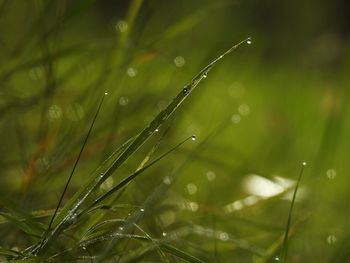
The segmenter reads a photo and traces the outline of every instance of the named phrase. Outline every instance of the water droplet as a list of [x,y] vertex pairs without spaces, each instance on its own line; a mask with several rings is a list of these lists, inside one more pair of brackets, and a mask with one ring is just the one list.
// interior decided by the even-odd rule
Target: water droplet
[[241,118],[239,114],[233,114],[231,118],[231,120],[234,124],[238,124],[240,122]]
[[308,165],[306,164],[308,163],[304,161],[302,164],[304,166]]
[[238,200],[232,203],[232,208],[235,210],[241,210],[242,209],[244,205],[243,205],[242,201]]
[[38,80],[43,77],[44,72],[42,67],[35,67],[31,69],[30,69],[28,73],[30,79],[34,80],[34,81]]
[[191,138],[192,141],[195,141],[197,139],[196,136],[197,135],[192,135]]
[[219,232],[219,235],[218,236],[220,240],[225,241],[229,240],[229,236],[228,233],[224,232]]
[[215,172],[211,171],[208,171],[206,174],[206,176],[208,180],[208,181],[212,181],[215,180],[216,176]]
[[108,177],[100,186],[100,189],[106,191],[110,190],[113,187],[114,181],[112,177]]
[[337,239],[335,235],[329,235],[327,238],[327,243],[331,245],[336,244],[334,243],[338,240]]
[[336,176],[336,171],[333,169],[328,169],[326,173],[326,174],[329,180],[330,179],[334,179]]
[[279,256],[277,256],[273,259],[276,261],[280,261],[280,260]]
[[62,108],[57,105],[52,105],[48,110],[48,117],[50,121],[54,121],[60,118],[62,114]]
[[125,106],[128,105],[129,101],[130,100],[126,97],[120,97],[119,99],[119,103],[121,106]]
[[115,27],[117,31],[118,31],[122,33],[127,31],[128,29],[128,23],[125,21],[123,20],[119,20],[121,21],[118,21]]
[[192,183],[188,184],[187,183],[186,189],[187,187],[187,190],[190,195],[194,195],[197,191],[198,189],[196,185]]
[[181,56],[177,56],[176,58],[175,56],[174,62],[177,67],[183,67],[185,63],[185,59]]
[[108,92],[104,92],[104,95],[107,96],[108,94]]
[[196,202],[188,202],[186,205],[187,209],[193,212],[194,212],[198,211],[199,207],[198,203]]
[[183,88],[182,92],[185,94],[189,93],[188,92],[188,88]]
[[122,231],[123,230],[125,229],[121,226],[117,228]]
[[207,73],[203,73],[202,77],[203,75],[203,78],[207,78]]
[[163,237],[167,236],[167,234],[168,233],[164,232],[162,234]]
[[248,115],[250,112],[250,107],[246,104],[241,104],[238,108],[238,112],[243,116]]
[[75,223],[77,220],[77,213],[73,213],[70,217],[70,221],[73,223]]
[[81,105],[77,103],[72,103],[74,104],[69,105],[65,111],[65,113],[68,119],[72,121],[78,121],[82,119],[84,117],[85,113],[84,109]]
[[252,44],[252,42],[251,38],[248,38],[246,42],[248,45]]
[[155,132],[159,132],[159,129],[157,128],[156,127]]
[[165,176],[163,179],[163,183],[167,185],[170,185],[171,183],[171,178],[169,176]]
[[243,199],[243,204],[247,206],[250,206],[256,204],[259,200],[260,199],[256,196],[254,195],[250,195],[252,196],[249,196]]
[[80,247],[84,250],[86,250],[86,247],[84,246]]
[[127,69],[127,75],[130,77],[135,77],[137,74],[137,70],[135,68],[131,67]]
[[146,210],[144,208],[140,208],[140,212],[144,212]]

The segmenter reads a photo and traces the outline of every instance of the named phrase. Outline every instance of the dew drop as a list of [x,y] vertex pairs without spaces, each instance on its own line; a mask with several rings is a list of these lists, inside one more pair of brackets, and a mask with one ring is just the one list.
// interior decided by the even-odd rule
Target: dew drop
[[241,118],[239,114],[234,114],[233,116],[232,114],[231,120],[234,124],[238,124],[240,122]]
[[185,61],[184,57],[180,56],[176,56],[178,57],[175,57],[174,62],[177,67],[183,67],[185,63]]
[[128,23],[125,21],[122,20],[118,21],[115,27],[117,31],[121,32],[122,33],[127,31],[128,27]]
[[183,94],[187,94],[188,92],[188,88],[185,88],[182,90]]
[[334,179],[336,176],[336,171],[333,169],[328,169],[326,173],[326,174],[329,180],[330,179]]
[[50,121],[54,121],[60,118],[62,114],[62,110],[60,106],[56,105],[52,105],[48,110],[48,117]]
[[167,234],[168,233],[164,232],[162,234],[163,237],[167,236]]
[[229,239],[229,235],[225,232],[220,232],[218,236],[220,240],[224,241],[228,241]]
[[242,202],[243,201],[238,200],[232,203],[232,208],[235,210],[241,210],[244,206]]
[[207,73],[204,73],[203,76],[203,78],[207,78]]
[[190,195],[194,195],[197,191],[198,189],[196,185],[192,183],[188,184],[187,183],[186,189],[187,187],[187,190]]
[[121,106],[125,106],[128,105],[129,101],[130,100],[126,97],[120,97],[119,99],[119,103]]
[[192,135],[191,138],[192,141],[195,141],[197,139],[196,136],[197,135]]
[[167,185],[170,185],[171,183],[171,178],[169,176],[165,176],[163,179],[163,183]]
[[308,163],[304,161],[302,164],[304,166],[308,165],[306,164]]
[[248,45],[252,44],[252,42],[251,38],[248,38],[246,42]]
[[123,230],[125,229],[121,226],[117,228],[122,231]]
[[338,240],[337,239],[335,235],[329,235],[327,238],[327,243],[331,245],[336,244],[334,243]]
[[216,176],[215,172],[211,171],[208,171],[206,174],[207,179],[208,181],[212,181],[215,180]]
[[108,92],[104,92],[104,95],[107,96],[108,94]]
[[127,75],[130,77],[135,77],[137,74],[137,70],[135,68],[131,67],[127,69]]
[[197,212],[199,208],[199,206],[197,202],[188,202],[186,205],[187,209],[193,212]]
[[157,128],[156,127],[155,132],[159,132],[159,129]]
[[250,107],[246,104],[241,104],[238,108],[238,112],[243,116],[248,115],[250,112]]
[[140,212],[144,212],[146,210],[144,208],[140,208]]
[[274,261],[280,261],[280,259],[277,255],[274,259],[276,260]]

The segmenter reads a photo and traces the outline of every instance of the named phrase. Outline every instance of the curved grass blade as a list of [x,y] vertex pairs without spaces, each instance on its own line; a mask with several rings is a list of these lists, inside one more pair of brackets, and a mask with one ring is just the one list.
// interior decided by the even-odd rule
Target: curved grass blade
[[305,165],[306,167],[306,162],[303,162],[301,167],[297,182],[296,187],[295,187],[292,199],[291,204],[289,211],[287,223],[285,231],[284,239],[283,241],[282,248],[281,248],[279,261],[283,263],[286,260],[288,247],[288,236],[291,224],[291,221],[292,213],[296,198],[296,196],[300,183],[303,173]]
[[209,71],[221,60],[244,43],[250,43],[250,37],[233,46],[214,60],[199,72],[178,94],[167,107],[158,114],[150,123],[147,127],[143,129],[133,142],[129,145],[107,169],[93,176],[86,185],[79,190],[67,204],[60,214],[59,223],[53,231],[47,237],[43,242],[43,245],[38,249],[32,252],[39,255],[45,252],[50,245],[62,232],[65,229],[73,222],[76,217],[76,212],[89,196],[110,176],[133,154],[150,138],[157,128],[163,124],[178,108],[181,104],[197,86],[202,80],[206,78]]

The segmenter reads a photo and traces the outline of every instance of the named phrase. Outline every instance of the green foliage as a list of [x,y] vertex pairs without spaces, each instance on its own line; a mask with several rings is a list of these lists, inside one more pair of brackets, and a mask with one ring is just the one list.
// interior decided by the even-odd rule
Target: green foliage
[[[347,135],[350,131],[348,77],[349,60],[347,38],[333,28],[342,28],[341,7],[337,2],[331,4],[298,1],[287,3],[216,1],[146,1],[140,0],[86,1],[2,0],[0,4],[0,132],[1,139],[0,162],[2,173],[0,188],[0,261],[23,262],[276,262],[349,262],[347,230],[349,226],[347,204],[349,195],[346,163],[349,150]],[[302,169],[298,180],[294,177],[300,160],[308,160],[309,166],[301,183]],[[322,21],[334,21],[328,32],[321,31]],[[252,35],[253,39],[248,38],[227,49],[246,35]],[[331,13],[337,10],[338,19]]]

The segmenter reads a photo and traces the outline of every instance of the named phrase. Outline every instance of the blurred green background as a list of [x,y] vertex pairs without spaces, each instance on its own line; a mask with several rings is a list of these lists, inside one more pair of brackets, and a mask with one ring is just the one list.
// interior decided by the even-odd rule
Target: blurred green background
[[[143,129],[152,118],[206,65],[234,44],[250,36],[253,44],[241,46],[216,66],[159,132],[102,187],[108,188],[136,168],[164,131],[168,130],[154,156],[158,155],[193,133],[198,139],[184,145],[132,183],[118,202],[130,205],[140,205],[162,184],[172,186],[152,203],[152,210],[140,222],[152,236],[159,237],[171,232],[178,233],[178,245],[214,262],[271,262],[277,258],[287,219],[292,189],[303,161],[307,161],[293,216],[289,249],[287,262],[350,262],[348,157],[350,152],[349,72],[350,68],[349,39],[349,3],[345,1],[295,1],[153,0],[55,1],[33,0],[1,0],[0,5],[0,134],[1,197],[0,209],[5,211],[10,203],[26,212],[45,212],[55,207],[98,104],[105,91],[109,92],[65,199],[69,199],[87,179],[92,171],[119,145]],[[1,246],[24,249],[34,241],[4,221],[0,226]],[[128,213],[127,207],[110,216],[116,219]],[[156,256],[151,254],[148,262],[157,262]],[[48,222],[46,217],[40,219],[44,224]]]

